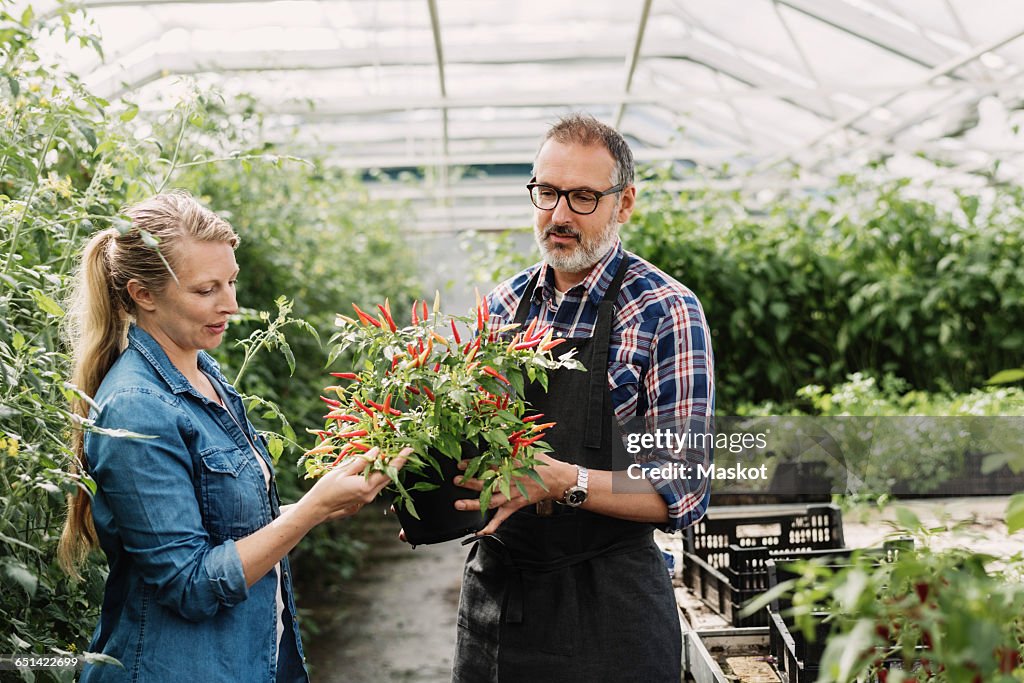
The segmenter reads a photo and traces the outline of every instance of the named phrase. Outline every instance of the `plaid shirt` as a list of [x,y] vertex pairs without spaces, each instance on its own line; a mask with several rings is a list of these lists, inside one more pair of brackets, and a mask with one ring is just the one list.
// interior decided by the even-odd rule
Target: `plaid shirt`
[[[632,255],[618,298],[610,341],[608,377],[614,411],[621,425],[640,415],[647,425],[662,424],[688,417],[711,418],[714,407],[713,359],[709,329],[699,299],[687,288],[640,257]],[[560,306],[555,305],[554,271],[545,264],[536,264],[498,285],[488,296],[490,312],[504,324],[511,323],[528,283],[539,266],[542,270],[527,319],[540,316],[540,322],[552,325],[556,334],[573,338],[590,338],[597,321],[598,307],[626,252],[619,241],[581,283],[568,290]],[[678,531],[696,522],[704,515],[711,495],[707,478],[694,479],[648,479],[668,504],[669,522],[665,531]],[[665,454],[641,465],[650,469],[669,462],[680,463],[680,458]]]

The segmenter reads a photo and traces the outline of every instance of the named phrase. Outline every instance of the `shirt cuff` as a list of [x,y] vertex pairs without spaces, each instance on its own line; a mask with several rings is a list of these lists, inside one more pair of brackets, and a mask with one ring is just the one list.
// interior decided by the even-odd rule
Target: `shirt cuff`
[[248,596],[248,588],[240,556],[234,541],[229,539],[223,543],[210,549],[206,555],[204,563],[212,591],[220,603],[229,607],[244,601]]

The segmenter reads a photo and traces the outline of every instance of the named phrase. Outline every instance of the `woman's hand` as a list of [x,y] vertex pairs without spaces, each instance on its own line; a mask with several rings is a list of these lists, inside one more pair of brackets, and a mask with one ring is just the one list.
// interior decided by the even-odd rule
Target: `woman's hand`
[[[364,506],[373,501],[382,489],[390,483],[388,476],[380,472],[373,472],[366,478],[362,473],[367,461],[380,456],[379,448],[374,448],[342,467],[335,468],[319,480],[307,495],[315,506],[322,521],[334,520],[350,516],[356,513]],[[407,456],[413,452],[413,448],[405,448],[389,464],[400,470],[405,464]]]

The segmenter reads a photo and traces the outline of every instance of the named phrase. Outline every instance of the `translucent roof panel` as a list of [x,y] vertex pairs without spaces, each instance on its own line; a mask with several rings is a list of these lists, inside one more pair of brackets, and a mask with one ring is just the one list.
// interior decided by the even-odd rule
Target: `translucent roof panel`
[[[146,112],[161,111],[192,88],[223,93],[230,105],[239,96],[256,99],[269,141],[283,152],[323,157],[327,163],[357,171],[424,169],[415,188],[387,182],[373,192],[408,198],[423,205],[417,227],[426,230],[488,229],[528,224],[531,214],[522,189],[541,135],[560,114],[585,110],[621,129],[641,163],[669,163],[680,169],[706,170],[721,183],[724,169],[740,189],[813,183],[877,159],[934,180],[918,165],[931,163],[937,174],[991,172],[994,156],[1003,160],[994,180],[1017,180],[1024,144],[1019,132],[1024,114],[1024,14],[1017,0],[646,0],[516,0],[84,0],[87,18],[102,35],[105,60],[53,38],[50,55],[79,75],[98,95],[129,98]],[[54,11],[52,0],[34,3],[37,14]]]

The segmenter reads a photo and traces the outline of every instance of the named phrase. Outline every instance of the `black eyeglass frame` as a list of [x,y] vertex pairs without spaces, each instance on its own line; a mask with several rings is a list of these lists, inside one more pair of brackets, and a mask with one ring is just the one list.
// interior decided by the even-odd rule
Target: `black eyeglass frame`
[[[567,190],[562,190],[546,184],[536,182],[536,178],[532,178],[530,182],[526,185],[531,199],[531,203],[537,208],[543,211],[554,211],[563,196],[566,200],[567,205],[572,212],[581,215],[589,215],[595,212],[600,204],[600,200],[605,196],[624,191],[629,185],[624,182],[620,183],[604,191],[598,191],[585,188],[575,188]],[[596,201],[593,208],[589,211],[585,212],[577,210],[572,204],[569,195],[574,192],[582,192],[590,192],[596,196]],[[545,209],[537,205],[537,203],[534,198],[533,191],[537,187],[545,187],[556,193],[556,200],[554,205],[549,209]]]

